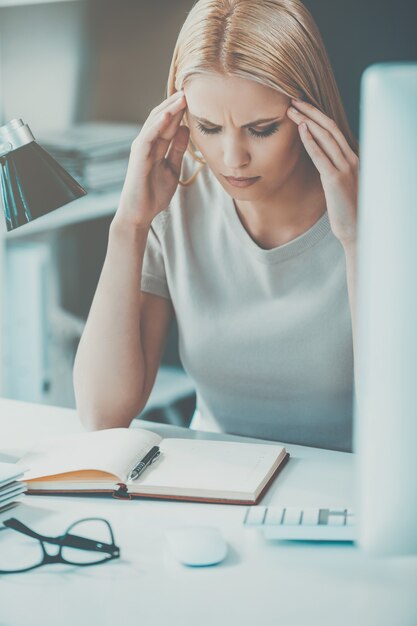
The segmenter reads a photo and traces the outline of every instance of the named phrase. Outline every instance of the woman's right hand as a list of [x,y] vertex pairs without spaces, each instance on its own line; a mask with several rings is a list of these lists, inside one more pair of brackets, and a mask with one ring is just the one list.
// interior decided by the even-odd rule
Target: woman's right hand
[[151,111],[139,134],[132,143],[127,172],[118,209],[115,216],[116,221],[121,220],[137,226],[148,228],[156,215],[167,208],[178,185],[183,157],[188,144],[189,136],[189,128],[180,125],[186,105],[185,94],[181,91],[172,95]]

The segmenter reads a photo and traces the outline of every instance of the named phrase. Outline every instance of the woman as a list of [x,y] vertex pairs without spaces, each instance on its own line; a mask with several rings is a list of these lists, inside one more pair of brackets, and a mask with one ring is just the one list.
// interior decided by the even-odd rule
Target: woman
[[75,393],[80,416],[89,428],[125,426],[145,407],[156,376],[171,316],[177,317],[182,362],[197,385],[197,410],[191,426],[343,450],[351,449],[353,366],[352,327],[355,287],[355,255],[358,158],[323,43],[310,15],[299,0],[199,0],[190,12],[179,35],[170,70],[167,99],[152,111],[132,146],[127,174],[118,209],[110,227],[107,255],[76,358],[74,372]]

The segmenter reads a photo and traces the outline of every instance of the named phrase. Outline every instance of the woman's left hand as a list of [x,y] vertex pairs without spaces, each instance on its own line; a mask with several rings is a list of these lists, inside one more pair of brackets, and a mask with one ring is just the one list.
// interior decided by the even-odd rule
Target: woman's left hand
[[332,231],[344,247],[356,242],[358,183],[359,160],[335,122],[311,104],[298,100],[292,100],[292,105],[287,112],[290,119],[298,125],[299,133],[305,149],[319,172],[326,199],[329,219]]

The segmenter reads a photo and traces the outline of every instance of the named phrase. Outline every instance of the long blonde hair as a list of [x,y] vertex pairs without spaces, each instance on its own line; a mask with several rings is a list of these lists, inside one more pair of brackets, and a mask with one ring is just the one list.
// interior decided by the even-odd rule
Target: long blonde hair
[[[328,56],[319,31],[310,13],[299,0],[198,0],[191,9],[178,36],[170,68],[167,87],[167,98],[183,87],[187,79],[196,74],[217,73],[242,77],[272,88],[292,98],[300,98],[312,104],[336,122],[354,152],[358,153],[358,144],[350,129]],[[181,185],[186,186],[192,183],[205,162],[198,154],[190,141],[187,149],[199,166],[188,181],[180,181]]]

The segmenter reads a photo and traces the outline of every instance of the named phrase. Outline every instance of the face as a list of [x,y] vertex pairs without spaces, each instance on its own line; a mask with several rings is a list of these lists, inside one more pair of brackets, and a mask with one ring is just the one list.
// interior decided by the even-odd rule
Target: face
[[[227,192],[234,198],[249,201],[274,199],[304,158],[303,148],[296,125],[285,114],[290,104],[290,98],[264,85],[238,77],[229,77],[214,75],[194,75],[183,85],[187,103],[186,114],[192,142],[202,154],[211,170]],[[228,177],[253,179],[239,182],[227,179]]]

